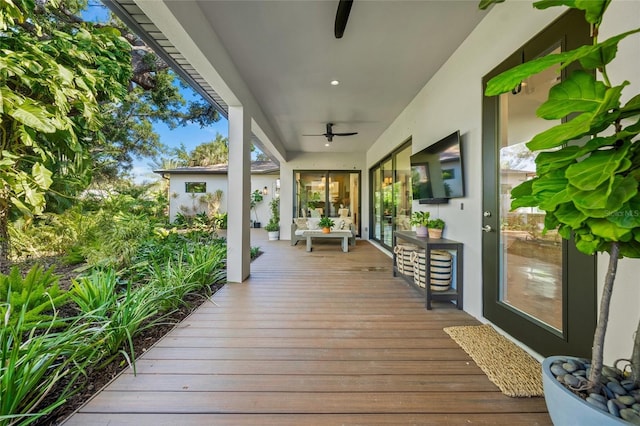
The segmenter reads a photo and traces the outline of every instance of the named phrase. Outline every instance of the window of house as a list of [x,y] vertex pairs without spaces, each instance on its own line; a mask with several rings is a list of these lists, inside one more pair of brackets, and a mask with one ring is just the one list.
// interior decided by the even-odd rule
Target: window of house
[[186,182],[185,185],[185,192],[188,193],[206,193],[206,182]]

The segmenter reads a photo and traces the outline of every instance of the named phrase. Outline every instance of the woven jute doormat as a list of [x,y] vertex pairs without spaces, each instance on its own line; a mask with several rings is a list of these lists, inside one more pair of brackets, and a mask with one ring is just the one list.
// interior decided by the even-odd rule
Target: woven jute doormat
[[542,396],[543,392],[541,372],[541,366],[538,361],[517,345],[499,333],[490,325],[481,325],[479,326],[457,326],[444,328],[444,330],[471,357],[493,383],[506,395],[512,397],[529,397]]

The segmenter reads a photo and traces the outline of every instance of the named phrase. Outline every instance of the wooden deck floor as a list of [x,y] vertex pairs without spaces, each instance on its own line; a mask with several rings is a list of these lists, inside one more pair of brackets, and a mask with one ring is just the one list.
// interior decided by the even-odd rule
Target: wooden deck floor
[[391,274],[391,259],[367,242],[361,241],[347,253],[342,253],[338,241],[317,242],[312,253],[306,253],[304,243],[291,248],[288,241],[270,242],[254,240],[267,232],[256,230],[251,244],[261,246],[264,252],[252,265],[250,279],[243,284],[228,284],[213,296],[213,303],[207,302],[137,361],[138,376],[126,371],[66,421],[65,425],[250,425],[417,424],[450,425],[474,424],[531,425],[551,424],[542,398],[518,399],[503,396],[474,363],[441,329],[447,326],[477,323],[474,319],[446,304],[435,304],[433,311],[427,311],[416,291]]

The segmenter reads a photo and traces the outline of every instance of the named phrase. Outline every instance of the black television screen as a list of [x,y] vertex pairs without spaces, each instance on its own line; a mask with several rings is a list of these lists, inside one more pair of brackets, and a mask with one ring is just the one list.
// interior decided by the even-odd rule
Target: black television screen
[[413,199],[428,202],[444,202],[451,198],[465,197],[464,182],[464,172],[460,133],[457,131],[426,148],[412,155],[410,159],[412,171],[412,189]]

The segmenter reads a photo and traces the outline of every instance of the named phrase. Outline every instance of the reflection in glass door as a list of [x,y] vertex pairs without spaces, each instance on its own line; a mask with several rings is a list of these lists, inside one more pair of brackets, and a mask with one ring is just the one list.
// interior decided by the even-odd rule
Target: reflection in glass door
[[[534,208],[521,208],[510,212],[511,191],[515,186],[535,176],[535,156],[525,145],[533,136],[559,123],[553,121],[536,119],[535,111],[545,99],[550,88],[560,80],[559,67],[554,67],[534,76],[521,84],[520,88],[500,96],[499,105],[502,119],[499,126],[500,142],[499,156],[500,166],[499,180],[500,216],[502,220],[500,231],[500,245],[502,249],[502,268],[500,280],[500,300],[512,307],[558,330],[562,330],[562,269],[563,259],[562,240],[555,229],[543,235],[544,213]],[[559,47],[549,53],[561,53]]]
[[392,160],[390,159],[383,163],[381,172],[382,176],[381,198],[382,200],[382,241],[384,245],[391,247],[392,243],[393,219],[394,204],[393,199],[393,173]]
[[370,172],[371,190],[371,230],[370,237],[388,249],[392,249],[393,231],[398,230],[411,230],[410,222],[412,197],[411,188],[411,171],[410,158],[412,150],[411,141],[407,141],[390,155],[372,168]]
[[381,194],[381,168],[376,168],[372,173],[372,207],[373,205],[372,214],[372,235],[375,240],[380,241],[381,239],[383,222]]

